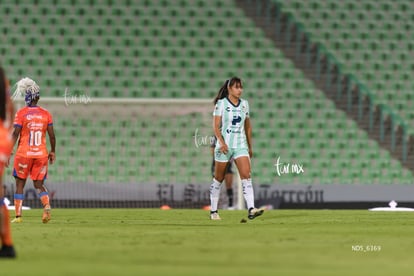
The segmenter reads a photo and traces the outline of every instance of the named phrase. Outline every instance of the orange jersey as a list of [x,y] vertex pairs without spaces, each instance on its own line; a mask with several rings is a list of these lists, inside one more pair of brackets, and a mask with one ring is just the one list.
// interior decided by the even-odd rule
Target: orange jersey
[[37,106],[32,107],[27,106],[17,111],[14,122],[14,127],[21,127],[21,129],[16,156],[20,156],[30,158],[40,158],[48,156],[48,153],[46,143],[46,137],[47,127],[53,124],[52,116],[47,110],[41,107]]
[[3,166],[7,161],[10,155],[12,148],[12,144],[11,135],[8,129],[4,127],[3,128],[3,124],[0,119],[0,178],[2,175],[2,170]]

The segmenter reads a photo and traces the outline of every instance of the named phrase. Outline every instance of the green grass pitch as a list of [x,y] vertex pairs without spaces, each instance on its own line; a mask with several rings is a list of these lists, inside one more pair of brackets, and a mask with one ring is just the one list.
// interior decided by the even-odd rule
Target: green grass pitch
[[41,209],[24,211],[24,223],[12,225],[13,237],[18,255],[16,260],[0,260],[1,276],[14,275],[198,275],[382,275],[411,275],[414,250],[414,234],[413,212],[377,212],[346,210],[268,210],[263,216],[240,224],[241,219],[246,217],[246,211],[220,211],[222,221],[210,221],[208,211],[176,209],[170,210],[146,209],[53,209],[52,220],[49,224],[41,224]]

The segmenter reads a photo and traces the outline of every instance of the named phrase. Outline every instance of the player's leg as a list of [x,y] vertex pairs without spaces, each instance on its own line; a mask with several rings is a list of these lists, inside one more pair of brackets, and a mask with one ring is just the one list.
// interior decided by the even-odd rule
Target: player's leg
[[215,167],[214,176],[212,183],[210,187],[210,199],[211,205],[210,218],[213,220],[220,220],[218,213],[218,204],[220,192],[221,185],[224,179],[227,165],[233,153],[230,148],[226,154],[221,152],[217,147],[214,152]]
[[48,190],[44,184],[44,180],[35,180],[33,181],[34,185],[34,189],[35,188],[37,193],[44,208],[48,206],[50,207],[50,203]]
[[235,156],[235,162],[240,174],[241,182],[243,190],[243,194],[248,210],[248,219],[252,219],[263,214],[264,210],[255,208],[254,201],[254,191],[252,182],[251,177],[251,167],[250,158],[247,154],[240,152],[240,156]]
[[48,191],[44,184],[44,180],[34,180],[33,182],[43,207],[42,222],[44,223],[48,223],[51,219],[51,209],[49,195]]
[[211,172],[213,179],[215,175],[215,161],[213,156],[211,167]]
[[16,176],[15,175],[16,186],[16,190],[14,196],[15,215],[15,219],[12,220],[13,223],[18,223],[22,222],[22,209],[24,198],[24,189],[26,181],[26,179],[22,179]]
[[0,193],[0,237],[2,248],[1,246],[0,253],[0,258],[14,258],[16,255],[13,245],[11,233],[10,221],[9,212],[5,203],[4,202],[3,186],[2,179],[2,172],[0,172],[0,188],[1,186]]
[[248,209],[253,208],[254,208],[254,196],[250,173],[250,160],[248,156],[240,156],[235,159],[235,162],[239,172],[243,191],[244,198]]
[[34,159],[34,162],[31,173],[31,177],[33,180],[34,188],[35,188],[44,209],[42,217],[42,222],[47,223],[51,218],[51,208],[50,203],[49,194],[44,182],[47,176],[48,164],[48,157],[44,158],[38,158]]
[[228,207],[229,209],[233,209],[233,173],[231,167],[232,166],[231,162],[229,162],[226,168],[225,179],[226,188],[226,192],[228,200]]
[[220,218],[218,214],[218,205],[221,188],[222,181],[224,180],[226,167],[228,162],[224,161],[223,162],[215,160],[215,170],[214,177],[212,183],[210,187],[210,205],[211,207],[210,216],[212,220],[220,220]]
[[24,189],[27,177],[29,173],[30,169],[32,165],[32,160],[30,159],[19,156],[15,156],[14,160],[13,175],[15,177],[16,185],[16,190],[14,195],[15,217],[12,221],[14,223],[18,223],[22,222],[22,209],[24,198]]
[[1,139],[0,143],[0,239],[1,243],[0,256],[2,258],[14,258],[16,255],[13,246],[11,232],[9,212],[5,203],[4,202],[3,174],[5,165],[10,154],[11,148],[11,143],[6,143],[7,141],[2,137],[6,137],[7,133],[6,135],[0,135]]
[[16,255],[13,245],[12,240],[10,222],[9,212],[6,205],[3,201],[3,196],[1,196],[0,199],[1,199],[0,206],[0,237],[2,246],[0,250],[0,258],[14,258]]

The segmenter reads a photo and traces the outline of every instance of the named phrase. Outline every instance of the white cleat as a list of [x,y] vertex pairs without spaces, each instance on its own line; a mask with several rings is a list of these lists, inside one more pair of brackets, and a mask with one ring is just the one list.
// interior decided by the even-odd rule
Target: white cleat
[[221,219],[218,213],[216,212],[214,212],[210,214],[210,219],[213,220],[221,220]]
[[264,209],[252,208],[251,208],[248,213],[248,218],[251,220],[263,214],[264,213]]

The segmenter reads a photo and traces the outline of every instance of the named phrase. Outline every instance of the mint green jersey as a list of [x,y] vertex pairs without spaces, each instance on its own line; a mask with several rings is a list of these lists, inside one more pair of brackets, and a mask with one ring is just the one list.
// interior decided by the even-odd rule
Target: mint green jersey
[[[247,140],[244,126],[246,118],[249,118],[249,108],[248,101],[243,99],[239,99],[238,105],[233,105],[228,98],[224,98],[217,101],[213,115],[216,116],[221,116],[221,133],[225,142],[229,148],[248,148]],[[217,141],[216,148],[220,148],[221,146],[219,141]]]

